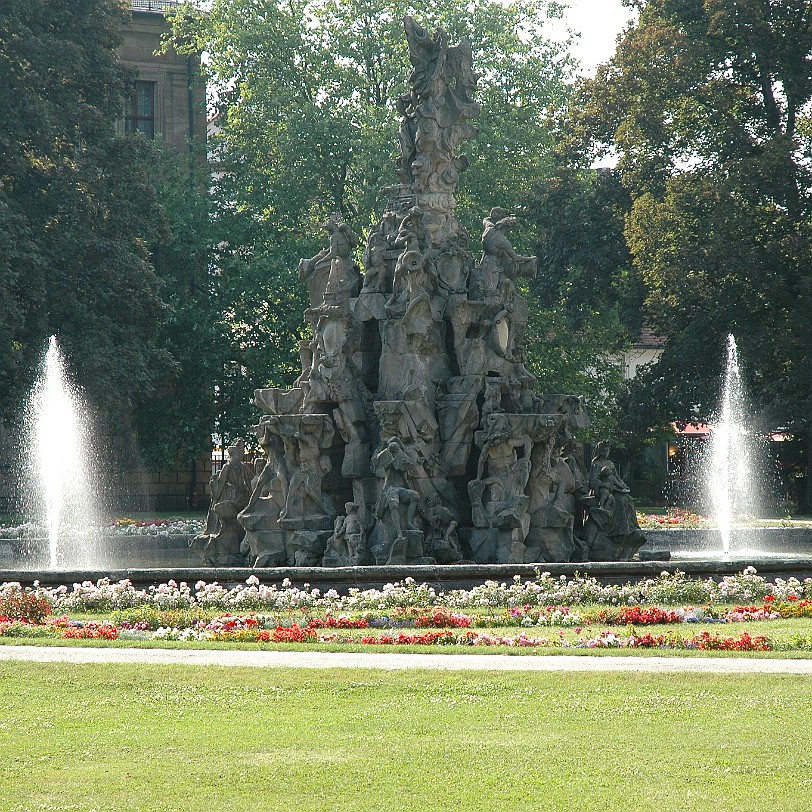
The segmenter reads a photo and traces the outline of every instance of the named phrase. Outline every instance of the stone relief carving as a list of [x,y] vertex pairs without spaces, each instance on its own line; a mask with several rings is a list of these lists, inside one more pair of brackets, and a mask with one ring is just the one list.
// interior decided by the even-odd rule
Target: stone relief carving
[[349,226],[334,215],[323,225],[329,236],[329,246],[311,258],[301,260],[297,270],[299,278],[306,282],[312,308],[316,308],[324,304],[326,295],[329,300],[336,301],[346,296],[347,301],[360,281],[360,274],[353,260],[353,251],[358,242],[356,237]]
[[584,534],[588,560],[629,560],[645,541],[645,536],[638,524],[634,502],[629,493],[629,488],[619,475],[614,464],[609,458],[610,447],[608,442],[602,440],[598,445],[589,472],[589,497],[584,500],[588,513]]
[[207,566],[242,566],[245,562],[240,548],[246,531],[237,519],[238,514],[248,505],[251,495],[252,468],[244,462],[244,442],[239,439],[226,450],[227,460],[220,471],[210,480],[211,502],[205,531],[190,541],[190,547],[196,551]]
[[327,546],[322,562],[323,566],[356,566],[368,563],[368,553],[366,545],[366,535],[363,523],[359,515],[360,506],[354,502],[347,502],[345,506],[345,515],[336,518],[332,536],[328,539]]

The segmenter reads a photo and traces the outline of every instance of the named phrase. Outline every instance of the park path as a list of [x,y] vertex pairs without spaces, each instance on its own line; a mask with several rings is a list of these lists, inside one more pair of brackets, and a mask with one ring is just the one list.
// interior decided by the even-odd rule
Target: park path
[[115,648],[81,648],[2,645],[0,649],[0,660],[21,660],[35,662],[178,664],[277,668],[288,667],[319,669],[342,668],[363,668],[389,670],[428,669],[456,671],[471,670],[500,671],[571,671],[606,672],[629,671],[641,673],[795,674],[812,676],[812,659],[721,658],[636,656],[522,656],[479,654],[423,654],[200,650]]

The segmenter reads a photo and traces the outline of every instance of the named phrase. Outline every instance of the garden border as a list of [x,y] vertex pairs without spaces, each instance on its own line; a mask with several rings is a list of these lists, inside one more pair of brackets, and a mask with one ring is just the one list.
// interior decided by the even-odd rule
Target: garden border
[[694,578],[720,577],[737,574],[748,566],[754,566],[762,576],[768,579],[795,577],[801,580],[812,576],[812,557],[750,557],[709,560],[554,563],[481,565],[375,566],[334,568],[316,567],[255,568],[184,568],[65,570],[0,570],[0,583],[13,581],[30,586],[36,581],[43,585],[79,583],[107,578],[114,582],[127,579],[139,587],[154,585],[171,580],[194,583],[200,580],[231,586],[244,583],[252,574],[265,584],[280,583],[287,579],[296,584],[308,584],[323,591],[334,589],[343,595],[351,588],[382,588],[385,584],[410,579],[444,590],[469,589],[488,581],[509,581],[518,576],[525,580],[533,580],[539,572],[549,572],[553,577],[582,575],[591,576],[603,584],[625,583],[631,579],[657,578],[663,571],[674,572],[678,570]]

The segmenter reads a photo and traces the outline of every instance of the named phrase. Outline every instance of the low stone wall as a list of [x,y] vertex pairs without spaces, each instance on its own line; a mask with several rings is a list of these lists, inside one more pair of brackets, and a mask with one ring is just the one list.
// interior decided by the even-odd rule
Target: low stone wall
[[[721,555],[718,532],[714,530],[666,530],[646,531],[648,540],[640,552],[673,551],[694,551],[690,557],[622,562],[547,563],[512,565],[422,565],[352,567],[218,568],[201,567],[199,558],[188,546],[190,535],[153,536],[141,535],[109,537],[120,556],[117,567],[75,571],[24,570],[6,554],[9,542],[0,539],[0,581],[18,581],[27,585],[36,580],[45,585],[68,584],[107,577],[114,581],[127,579],[142,587],[174,580],[192,585],[199,580],[233,586],[243,582],[253,574],[263,583],[280,585],[286,579],[301,587],[306,584],[323,592],[333,588],[344,595],[352,588],[376,588],[408,578],[427,583],[439,590],[469,589],[488,580],[508,583],[515,576],[531,581],[542,571],[555,576],[591,575],[604,583],[623,583],[656,577],[664,570],[672,572],[677,569],[694,578],[719,578],[738,573],[751,564],[766,578],[812,577],[812,528],[762,528],[748,531],[733,548],[731,556],[725,560]],[[746,543],[760,551],[753,553],[736,552]]]
[[263,583],[281,585],[286,578],[299,587],[317,588],[323,592],[333,588],[342,595],[353,589],[381,588],[386,584],[412,578],[419,583],[426,583],[438,590],[469,589],[486,581],[509,582],[515,575],[525,580],[533,580],[539,572],[548,572],[554,577],[565,576],[570,578],[578,574],[592,576],[602,583],[627,583],[657,577],[664,569],[672,572],[677,568],[690,577],[702,579],[710,577],[717,579],[740,572],[751,564],[766,578],[812,577],[812,557],[788,559],[772,558],[730,558],[726,561],[699,560],[670,562],[658,561],[523,565],[471,565],[320,568],[285,568],[263,569],[235,568],[207,568],[113,569],[73,571],[40,571],[0,570],[0,582],[15,581],[31,585],[35,579],[44,585],[70,584],[87,580],[96,581],[100,578],[109,578],[113,581],[128,579],[137,586],[144,587],[164,583],[172,579],[185,582],[192,586],[199,580],[231,587],[243,583],[253,574]]

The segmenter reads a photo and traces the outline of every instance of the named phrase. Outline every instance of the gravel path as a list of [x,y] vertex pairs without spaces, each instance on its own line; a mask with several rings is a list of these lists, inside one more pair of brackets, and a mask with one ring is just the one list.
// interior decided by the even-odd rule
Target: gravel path
[[0,660],[20,660],[40,662],[171,664],[264,667],[294,667],[318,669],[337,668],[367,668],[389,670],[417,669],[513,671],[627,671],[655,673],[728,673],[732,674],[769,673],[812,675],[812,659],[687,658],[683,657],[579,656],[565,655],[539,656],[367,653],[198,650],[141,649],[129,648],[81,648],[2,645],[0,649]]

